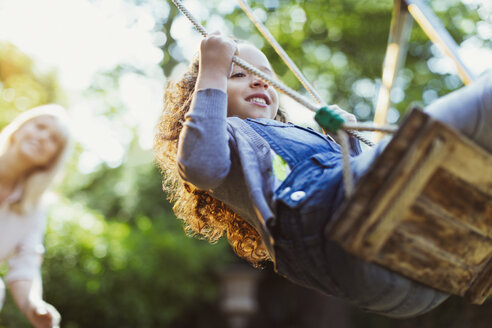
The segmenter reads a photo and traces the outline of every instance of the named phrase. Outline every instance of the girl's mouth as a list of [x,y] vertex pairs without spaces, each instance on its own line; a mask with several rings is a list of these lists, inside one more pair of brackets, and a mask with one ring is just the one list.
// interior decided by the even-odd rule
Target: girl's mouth
[[249,96],[245,99],[248,102],[252,104],[263,108],[267,107],[270,103],[270,100],[268,96],[264,94],[260,93],[256,93]]
[[265,99],[257,97],[252,97],[247,100],[248,102],[261,107],[266,107],[267,105],[267,103]]

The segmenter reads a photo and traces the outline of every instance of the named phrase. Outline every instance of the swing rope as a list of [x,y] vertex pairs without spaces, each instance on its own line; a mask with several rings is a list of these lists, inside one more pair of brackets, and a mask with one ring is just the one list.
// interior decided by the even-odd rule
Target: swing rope
[[[339,115],[325,105],[320,108],[292,89],[275,80],[237,56],[233,56],[232,62],[245,69],[276,89],[281,92],[289,96],[303,106],[316,113],[315,118],[320,125],[330,131],[337,133],[341,140],[343,164],[344,168],[343,172],[345,187],[345,192],[347,197],[351,196],[353,189],[353,181],[348,152],[349,146],[347,132],[362,141],[371,144],[373,143],[358,134],[355,130],[364,131],[382,131],[392,133],[396,131],[397,127],[391,126],[368,126],[364,124],[353,123],[349,124]],[[203,37],[207,37],[208,33],[204,28],[187,9],[182,4],[180,0],[171,0],[178,9],[192,24]],[[313,96],[320,104],[324,103],[307,81],[297,69],[301,83],[305,86],[307,90],[311,90]]]
[[[273,79],[264,73],[240,58],[236,56],[233,56],[232,61],[239,66],[247,70],[261,79],[279,91],[289,96],[303,106],[314,112],[318,112],[328,106],[319,107],[313,104],[304,97],[292,89]],[[341,124],[329,122],[327,125],[331,132],[336,132],[340,128],[346,130],[350,127],[350,130],[367,131],[379,131],[387,133],[393,133],[397,130],[396,126],[389,125],[375,126],[368,126],[367,124],[351,123],[347,123],[338,115],[334,113],[328,108],[326,108],[327,114],[322,118],[334,117],[332,121],[337,121],[342,120]],[[171,0],[175,5],[189,20],[204,38],[209,34],[207,32],[203,27],[182,4],[179,0]],[[332,127],[337,129],[333,130],[332,131]]]
[[249,7],[247,3],[241,0],[238,0],[238,3],[249,18],[252,21],[263,36],[269,43],[274,49],[308,92],[317,103],[321,105],[325,105],[324,102],[319,94],[304,76],[300,70],[276,40],[273,36],[261,22],[257,18],[253,13],[251,8]]
[[[279,82],[274,80],[270,77],[264,73],[240,58],[236,56],[233,56],[232,61],[239,66],[245,69],[258,77],[276,89],[280,91],[289,96],[300,104],[312,111],[316,112],[320,108],[310,102],[305,98],[292,89],[284,85]],[[176,6],[190,21],[202,36],[205,37],[209,34],[207,32],[204,28],[181,3],[179,0],[171,0]]]
[[[327,105],[316,90],[304,76],[300,70],[273,36],[268,30],[254,14],[252,10],[244,0],[237,0],[240,6],[259,31],[274,49],[295,76],[317,103],[322,106],[327,106]],[[363,142],[369,146],[373,147],[375,144],[353,129],[347,129],[346,132]]]

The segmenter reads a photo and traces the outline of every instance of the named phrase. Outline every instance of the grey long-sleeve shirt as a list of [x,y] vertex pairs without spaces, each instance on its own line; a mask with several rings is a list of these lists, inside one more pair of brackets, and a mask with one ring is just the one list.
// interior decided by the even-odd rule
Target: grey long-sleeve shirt
[[179,174],[185,181],[189,182],[198,188],[209,192],[212,196],[224,202],[256,229],[262,237],[273,261],[274,260],[273,241],[265,223],[274,217],[273,208],[273,190],[274,182],[269,144],[241,119],[236,117],[227,117],[227,95],[222,91],[214,88],[196,91],[190,110],[185,117],[185,122],[180,137],[177,157]]

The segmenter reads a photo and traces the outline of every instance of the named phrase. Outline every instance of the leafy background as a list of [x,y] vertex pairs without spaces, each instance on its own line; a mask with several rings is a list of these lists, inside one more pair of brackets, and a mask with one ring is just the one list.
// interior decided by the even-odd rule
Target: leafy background
[[[43,270],[45,297],[62,312],[64,327],[227,327],[227,320],[220,308],[220,273],[239,261],[232,255],[226,242],[213,245],[186,237],[161,189],[160,174],[152,162],[151,150],[140,143],[141,129],[127,122],[128,107],[121,98],[122,79],[126,74],[148,78],[151,73],[137,66],[126,63],[95,72],[88,86],[75,95],[62,83],[57,67],[41,71],[35,60],[10,42],[0,40],[0,128],[21,112],[37,105],[53,102],[72,108],[80,98],[97,106],[94,117],[122,130],[125,140],[120,161],[99,161],[87,170],[84,165],[90,152],[86,143],[77,139],[64,175],[48,199],[50,206]],[[357,115],[360,121],[372,119],[392,13],[392,1],[386,0],[270,0],[250,1],[250,5],[328,103],[336,103]],[[339,327],[488,327],[487,317],[492,305],[473,306],[455,297],[427,315],[409,320],[395,320],[365,313],[330,298],[294,285],[274,274],[269,265],[260,272],[258,295],[259,309],[249,322],[250,327],[316,327],[333,325]],[[392,95],[392,108],[389,119],[396,123],[412,102],[423,106],[463,85],[452,68],[438,64],[446,61],[418,26],[413,27],[405,68],[398,75]],[[125,0],[129,11],[146,10],[153,15],[155,23],[149,33],[165,41],[156,43],[163,56],[157,68],[162,77],[161,83],[183,71],[196,51],[200,37],[194,31],[187,34],[179,29],[187,24],[169,2],[148,0]],[[300,85],[270,47],[263,41],[242,11],[230,1],[209,0],[206,5],[196,1],[183,2],[195,11],[208,30],[218,29],[254,43],[266,53],[281,80],[291,87],[304,92]],[[472,41],[491,50],[491,7],[484,1],[454,1],[434,0],[431,6],[458,44]],[[29,327],[9,298],[0,316],[0,327]],[[303,122],[310,119],[310,113],[292,114],[292,118]],[[88,1],[93,6],[102,6],[102,1]]]

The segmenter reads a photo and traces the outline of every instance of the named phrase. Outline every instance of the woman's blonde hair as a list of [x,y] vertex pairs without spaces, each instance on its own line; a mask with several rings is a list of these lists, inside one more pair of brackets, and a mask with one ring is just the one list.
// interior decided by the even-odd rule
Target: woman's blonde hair
[[11,145],[12,141],[12,136],[26,123],[40,116],[48,116],[52,117],[56,120],[59,133],[61,137],[61,149],[50,163],[45,167],[36,170],[26,177],[24,184],[23,193],[20,200],[11,205],[11,209],[21,213],[27,212],[35,208],[38,204],[44,192],[50,185],[59,171],[67,156],[68,152],[70,139],[69,135],[67,114],[61,105],[50,104],[33,108],[20,114],[0,132],[0,156],[6,152]]
[[[177,170],[176,156],[179,137],[184,121],[184,117],[190,108],[190,104],[195,90],[195,86],[199,71],[199,62],[197,57],[192,63],[187,71],[179,80],[168,82],[165,89],[164,104],[164,109],[158,125],[154,143],[154,150],[155,158],[163,174],[163,188],[168,194],[169,199],[174,203],[173,209],[177,217],[184,221],[185,230],[189,235],[215,242],[225,234],[235,253],[255,265],[270,258],[262,239],[260,235],[254,228],[222,202],[210,196],[207,192],[199,190],[192,185],[184,182],[180,177]],[[283,113],[279,111],[276,118],[285,122]]]

